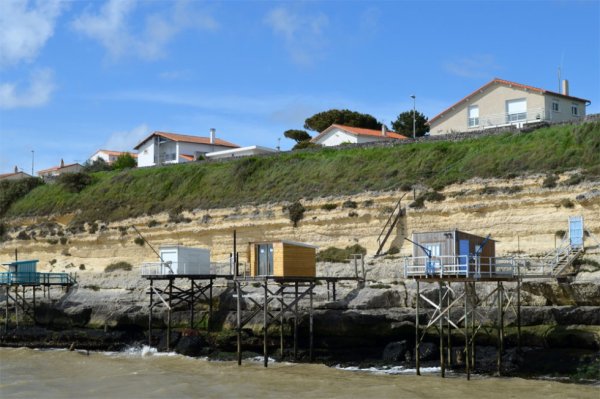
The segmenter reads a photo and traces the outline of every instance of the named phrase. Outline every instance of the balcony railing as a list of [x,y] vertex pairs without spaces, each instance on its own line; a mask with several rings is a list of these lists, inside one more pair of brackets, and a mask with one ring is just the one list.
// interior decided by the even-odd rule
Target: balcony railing
[[[488,114],[480,115],[479,118],[470,118],[468,122],[469,128],[474,129],[483,129],[502,126],[537,122],[544,121],[551,121],[556,119],[556,113],[551,110],[544,107],[534,108],[529,109],[525,112],[517,113],[506,113]],[[570,115],[574,118],[582,118],[582,116],[576,115]],[[474,119],[478,119],[476,126]]]
[[518,275],[518,267],[512,258],[468,256],[432,256],[431,258],[425,257],[408,257],[404,259],[404,277],[446,277],[450,276],[478,278],[495,277],[505,277],[509,278]]

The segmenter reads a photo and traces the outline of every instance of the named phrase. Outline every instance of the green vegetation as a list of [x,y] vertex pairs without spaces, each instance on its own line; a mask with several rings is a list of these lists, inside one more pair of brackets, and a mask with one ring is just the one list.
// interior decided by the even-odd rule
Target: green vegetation
[[291,221],[293,222],[294,227],[297,227],[299,221],[303,219],[305,210],[306,210],[302,204],[298,201],[297,201],[290,205],[290,206],[285,207],[288,212],[290,220]]
[[[397,133],[403,135],[407,137],[412,138],[413,134],[413,110],[409,110],[411,111],[406,111],[399,114],[394,122],[392,122],[392,129]],[[428,118],[423,114],[418,111],[414,115],[414,121],[416,137],[420,137],[424,135],[429,132],[430,128],[427,124]]]
[[70,173],[64,174],[59,176],[57,182],[67,191],[73,193],[78,193],[82,191],[87,186],[92,183],[92,179],[91,175],[81,172],[76,173]]
[[134,240],[134,243],[140,246],[144,246],[145,244],[145,243],[144,239],[140,237],[136,237]]
[[24,178],[26,179],[14,180],[4,180],[0,181],[0,217],[2,217],[14,202],[27,195],[32,190],[44,182],[38,178]]
[[359,254],[366,255],[366,249],[358,244],[354,244],[356,245],[349,246],[344,249],[339,248],[335,247],[329,247],[326,249],[317,253],[316,260],[320,262],[329,262],[344,263],[348,263],[351,255],[355,254]]
[[252,157],[226,162],[181,164],[170,166],[93,173],[93,182],[78,193],[68,191],[60,184],[50,184],[37,187],[19,199],[7,203],[7,216],[31,216],[77,212],[76,219],[89,222],[98,220],[109,221],[154,214],[181,207],[186,210],[224,207],[336,195],[350,195],[371,190],[391,190],[420,183],[431,187],[459,182],[474,177],[488,178],[531,173],[557,173],[577,169],[587,178],[600,177],[600,121],[577,126],[563,125],[543,128],[531,133],[508,133],[457,142],[435,141],[389,147],[380,147],[332,149],[328,148],[287,153],[269,157]]
[[126,262],[115,262],[110,264],[105,268],[105,272],[111,272],[120,270],[127,271],[131,271],[133,267],[130,263]]
[[137,161],[132,155],[128,153],[124,153],[124,154],[119,155],[111,167],[115,170],[119,170],[131,168],[135,168],[137,165]]
[[323,204],[320,208],[323,210],[330,211],[335,209],[339,206],[337,204],[331,203],[325,203],[327,204]]
[[339,124],[349,126],[380,130],[382,126],[382,124],[376,120],[376,118],[368,114],[364,114],[346,109],[341,110],[335,109],[330,110],[318,113],[310,117],[305,120],[304,128],[318,132],[322,132],[333,124]]

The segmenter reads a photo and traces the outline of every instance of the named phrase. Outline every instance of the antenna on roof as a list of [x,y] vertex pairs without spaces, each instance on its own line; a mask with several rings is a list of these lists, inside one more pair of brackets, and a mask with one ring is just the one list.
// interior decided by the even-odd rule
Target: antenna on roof
[[561,68],[559,65],[558,70],[558,90],[557,92],[561,93]]

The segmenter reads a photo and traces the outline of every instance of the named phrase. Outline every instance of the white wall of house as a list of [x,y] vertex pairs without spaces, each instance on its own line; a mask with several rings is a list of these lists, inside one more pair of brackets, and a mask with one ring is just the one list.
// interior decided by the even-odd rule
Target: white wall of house
[[203,155],[210,152],[218,151],[223,150],[229,149],[232,147],[226,147],[218,145],[191,143],[179,142],[179,148],[180,154],[189,155],[193,155],[196,159],[199,155]]
[[154,140],[150,139],[145,142],[139,147],[138,152],[138,167],[142,167],[153,166],[155,163]]
[[[491,87],[479,92],[456,107],[431,124],[431,135],[482,129],[514,123],[519,124],[526,122],[533,122],[538,120],[559,121],[567,121],[585,117],[585,102],[550,94],[526,90],[501,84],[496,84]],[[512,110],[521,108],[521,106],[525,107],[525,115],[519,115],[513,114],[513,118],[507,119],[507,115]],[[558,103],[558,111],[553,111],[553,102]],[[469,115],[478,115],[477,120],[472,119],[470,124]],[[577,107],[577,115],[572,114],[572,106]]]
[[338,128],[333,128],[333,129],[317,140],[315,143],[324,146],[335,146],[340,145],[344,143],[357,143],[358,141],[357,136],[348,133]]

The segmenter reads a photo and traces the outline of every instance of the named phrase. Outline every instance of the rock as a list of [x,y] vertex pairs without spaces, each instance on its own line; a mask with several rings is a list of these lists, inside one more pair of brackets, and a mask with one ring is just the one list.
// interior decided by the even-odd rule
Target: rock
[[392,342],[388,343],[383,351],[383,360],[387,362],[399,362],[407,360],[407,353],[410,360],[411,357],[410,346],[405,339],[404,341]]
[[366,288],[359,291],[357,296],[348,303],[348,308],[355,309],[367,309],[390,308],[401,307],[406,306],[405,296],[397,289],[378,289]]
[[203,349],[207,347],[207,341],[203,337],[199,336],[182,336],[177,343],[173,351],[186,356],[199,356],[204,353]]
[[426,361],[427,360],[432,360],[436,358],[439,353],[438,347],[436,344],[429,342],[422,342],[419,346],[419,350],[420,360]]
[[[170,349],[168,350],[172,350],[176,347],[181,336],[181,333],[176,331],[171,331],[170,340]],[[168,335],[166,331],[165,330],[163,334],[162,334],[159,342],[157,348],[160,351],[167,351],[167,339]]]

